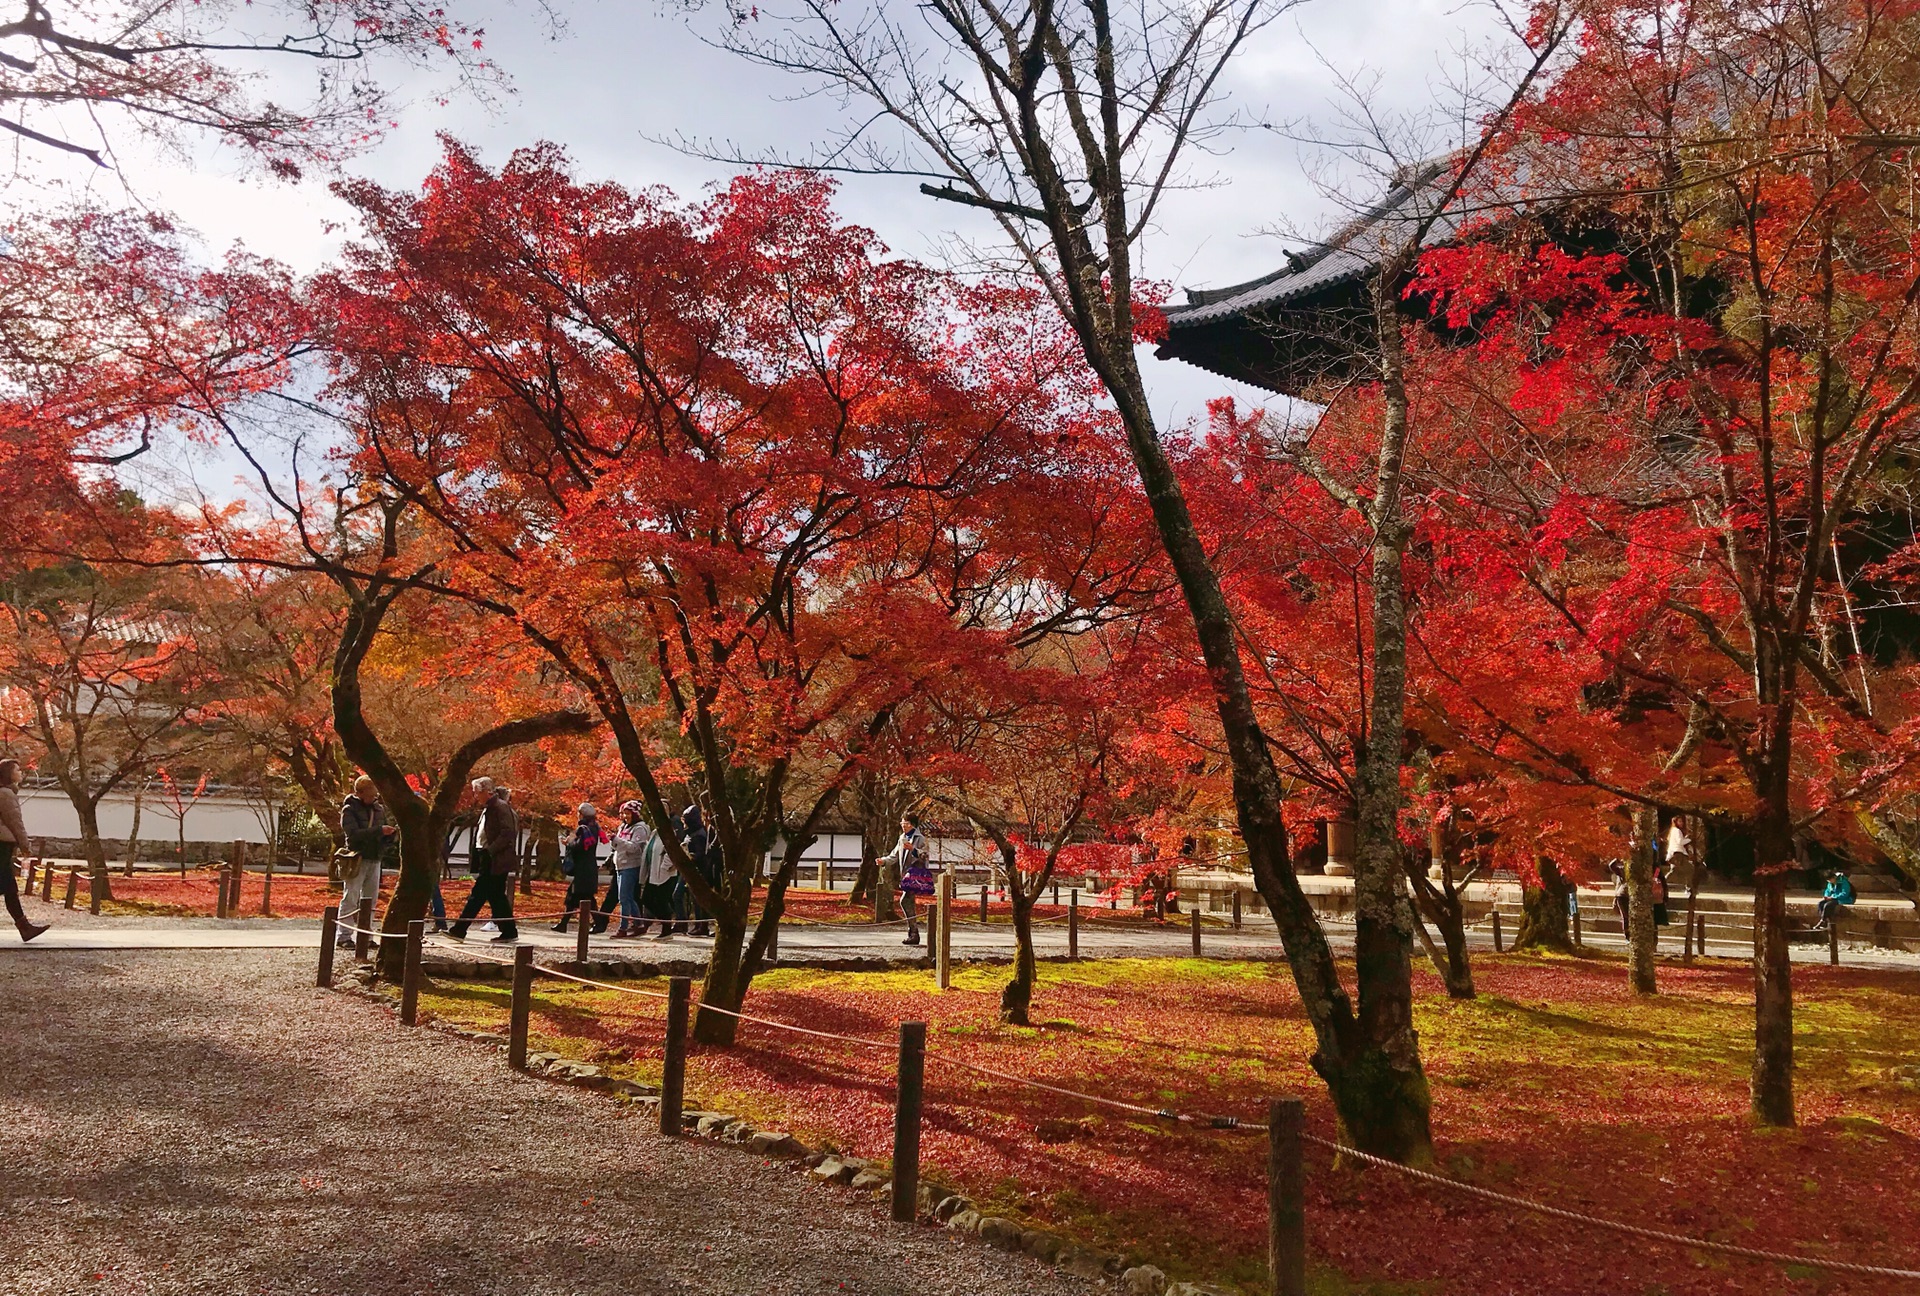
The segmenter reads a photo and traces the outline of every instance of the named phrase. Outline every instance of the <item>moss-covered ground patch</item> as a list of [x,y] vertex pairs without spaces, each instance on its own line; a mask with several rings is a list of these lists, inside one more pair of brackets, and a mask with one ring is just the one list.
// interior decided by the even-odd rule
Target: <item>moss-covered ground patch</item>
[[[1691,1235],[1920,1268],[1920,973],[1796,968],[1799,1129],[1756,1130],[1746,1113],[1751,994],[1744,965],[1662,966],[1659,997],[1634,998],[1617,959],[1483,958],[1478,1000],[1454,1003],[1423,975],[1416,1015],[1433,1092],[1440,1167],[1468,1180],[1579,1210]],[[1151,1259],[1177,1278],[1256,1284],[1264,1261],[1264,1143],[1257,1134],[1204,1131],[999,1080],[941,1062],[942,1056],[1143,1105],[1260,1118],[1269,1095],[1304,1095],[1312,1131],[1333,1135],[1331,1107],[1308,1062],[1313,1041],[1284,964],[1201,960],[1118,960],[1043,966],[1033,1028],[1006,1028],[995,1015],[1005,968],[963,968],[945,995],[921,969],[858,974],[782,968],[756,981],[750,1013],[885,1044],[905,1019],[931,1023],[925,1162],[990,1208]],[[1310,1240],[1327,1293],[1579,1293],[1884,1292],[1902,1287],[1719,1259],[1579,1228],[1317,1157],[1309,1164]],[[688,1090],[698,1101],[862,1155],[887,1156],[891,1127],[893,1053],[745,1024],[735,1048],[695,1053]],[[656,1080],[665,1005],[659,1000],[542,980],[534,1005],[533,1046],[608,1064],[616,1074]],[[457,983],[435,986],[423,1006],[442,1017],[498,1028],[507,1013],[506,987]]]

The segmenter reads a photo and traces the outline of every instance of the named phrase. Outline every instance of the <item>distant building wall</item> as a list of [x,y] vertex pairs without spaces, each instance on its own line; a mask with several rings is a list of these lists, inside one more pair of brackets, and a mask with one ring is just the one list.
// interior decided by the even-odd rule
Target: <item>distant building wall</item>
[[[265,806],[235,793],[211,792],[187,810],[184,826],[189,862],[218,856],[234,840],[263,845],[268,841]],[[64,857],[78,853],[81,834],[78,816],[67,796],[56,788],[24,787],[20,789],[23,818],[30,837],[43,838],[49,854]],[[150,795],[142,802],[139,856],[148,859],[174,859],[180,824]],[[103,799],[99,809],[99,825],[109,859],[120,859],[133,824],[133,795],[115,792]]]

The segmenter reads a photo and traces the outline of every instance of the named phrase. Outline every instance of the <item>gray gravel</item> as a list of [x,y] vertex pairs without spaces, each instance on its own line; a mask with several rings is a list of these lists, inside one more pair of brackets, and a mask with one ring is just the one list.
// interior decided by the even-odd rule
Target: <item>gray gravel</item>
[[851,1293],[890,1296],[1090,1293],[1095,1286],[929,1227],[890,1224],[880,1208],[728,1147],[659,1138],[638,1114],[595,1094],[507,1073],[499,1052],[429,1031],[406,1031],[372,1003],[314,989],[304,952],[127,952],[0,959],[0,1046],[8,1108],[0,1133],[0,1291],[8,1293],[512,1293]]

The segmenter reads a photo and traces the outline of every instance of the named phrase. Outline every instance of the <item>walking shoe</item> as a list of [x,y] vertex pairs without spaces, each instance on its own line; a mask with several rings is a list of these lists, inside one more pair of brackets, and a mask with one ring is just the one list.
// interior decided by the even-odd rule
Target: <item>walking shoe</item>
[[19,934],[23,944],[31,941],[48,930],[48,926],[29,923],[24,923],[19,926]]
[[444,934],[447,939],[457,942],[462,943],[466,942],[466,936],[464,932],[460,932],[449,929]]
[[558,933],[565,933],[568,928],[568,924],[566,920],[562,920],[561,922],[554,924],[551,930]]
[[922,942],[918,932],[910,930],[908,934],[902,943],[909,946],[917,946]]
[[436,920],[434,924],[434,931],[437,933],[447,932],[449,924],[444,920]]
[[705,922],[700,922],[695,925],[691,933],[692,936],[699,938],[710,938],[709,924]]
[[518,935],[497,934],[491,938],[491,943],[517,943]]
[[667,941],[673,939],[674,934],[670,927],[663,926],[662,931],[655,937],[656,941]]

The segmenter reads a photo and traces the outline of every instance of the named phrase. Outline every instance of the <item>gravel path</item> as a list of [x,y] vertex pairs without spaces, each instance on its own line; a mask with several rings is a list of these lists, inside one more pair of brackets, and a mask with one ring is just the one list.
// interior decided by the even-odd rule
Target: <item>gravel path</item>
[[606,1097],[508,1073],[497,1052],[428,1031],[406,1031],[368,1002],[313,989],[309,956],[284,952],[181,953],[133,951],[6,959],[0,986],[0,1047],[8,1109],[0,1129],[0,1287],[6,1293],[498,1293],[515,1295],[858,1292],[872,1296],[1069,1296],[1094,1286],[928,1227],[891,1225],[881,1209],[725,1146],[665,1140]]

